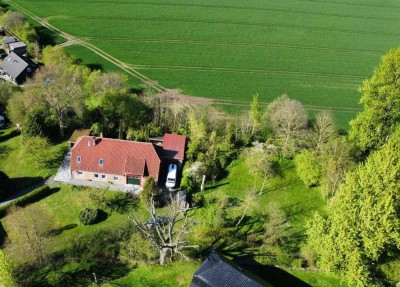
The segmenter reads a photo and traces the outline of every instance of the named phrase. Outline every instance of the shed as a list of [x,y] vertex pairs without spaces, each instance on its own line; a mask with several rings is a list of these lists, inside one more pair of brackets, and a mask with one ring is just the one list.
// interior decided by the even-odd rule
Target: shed
[[21,57],[13,52],[11,52],[3,61],[0,65],[0,69],[3,70],[3,75],[4,73],[10,77],[10,80],[17,84],[18,84],[24,81],[26,77],[26,75],[32,72],[32,69],[27,62]]
[[10,53],[13,52],[19,55],[23,55],[26,54],[27,49],[27,45],[25,43],[18,41],[20,42],[15,42],[8,44],[9,49],[8,49]]
[[11,36],[6,36],[5,38],[4,36],[2,40],[3,46],[11,43],[18,42],[20,41],[15,37]]
[[192,281],[189,287],[244,287],[242,286],[251,287],[274,287],[271,285],[264,281],[252,273],[244,269],[244,268],[214,251],[213,250],[205,260],[200,267],[195,273]]
[[78,139],[79,138],[85,136],[90,136],[91,130],[89,129],[76,129],[71,136],[69,140],[70,145],[72,148]]

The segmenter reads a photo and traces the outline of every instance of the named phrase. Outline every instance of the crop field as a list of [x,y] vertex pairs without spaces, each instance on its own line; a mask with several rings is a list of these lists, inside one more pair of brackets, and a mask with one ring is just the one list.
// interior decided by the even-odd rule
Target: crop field
[[183,93],[236,103],[243,101],[248,102],[253,94],[259,92],[262,101],[268,102],[285,93],[313,109],[332,109],[338,115],[347,119],[361,108],[358,106],[359,94],[356,89],[368,78],[384,53],[391,48],[400,46],[400,2],[392,0],[282,0],[278,1],[256,0],[222,0],[218,1],[204,0],[84,0],[12,0],[5,3],[15,4],[40,17],[59,29],[94,45],[167,88],[180,88]]

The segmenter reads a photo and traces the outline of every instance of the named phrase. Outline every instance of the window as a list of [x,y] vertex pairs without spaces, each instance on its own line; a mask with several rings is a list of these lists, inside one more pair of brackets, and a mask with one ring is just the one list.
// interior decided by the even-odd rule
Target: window
[[81,171],[77,171],[78,176],[82,176],[83,174],[83,172]]
[[104,161],[102,158],[99,160],[99,164],[102,165],[103,165]]
[[105,179],[106,177],[105,173],[104,175],[103,173],[101,176],[102,179]]
[[81,161],[81,156],[77,156],[77,163],[80,163]]
[[115,181],[119,181],[119,177],[118,176],[114,176],[113,179]]
[[94,179],[95,178],[98,178],[100,176],[97,174],[93,174]]

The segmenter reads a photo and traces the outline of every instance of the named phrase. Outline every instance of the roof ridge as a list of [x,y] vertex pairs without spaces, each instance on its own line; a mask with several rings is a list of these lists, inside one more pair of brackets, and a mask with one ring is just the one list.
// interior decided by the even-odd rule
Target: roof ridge
[[153,144],[148,142],[144,142],[128,140],[118,139],[102,137],[90,136],[81,136],[84,137],[92,138],[95,137],[96,139],[107,140],[116,141],[132,143],[138,143],[142,144],[151,145],[153,146]]

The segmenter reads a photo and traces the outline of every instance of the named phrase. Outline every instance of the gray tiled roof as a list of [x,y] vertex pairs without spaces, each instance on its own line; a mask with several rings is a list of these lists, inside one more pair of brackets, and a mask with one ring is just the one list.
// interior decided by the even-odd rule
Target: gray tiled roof
[[8,44],[20,41],[16,38],[11,36],[6,36],[5,38],[4,36],[2,40],[3,44]]
[[205,260],[199,269],[195,273],[192,281],[190,287],[272,287],[272,286],[233,262],[221,256],[216,252],[212,252]]
[[28,47],[27,46],[25,43],[18,41],[19,42],[10,43],[9,46],[10,50],[12,50],[16,48],[24,47]]
[[0,68],[4,70],[7,74],[15,80],[20,74],[24,72],[24,70],[28,67],[28,63],[19,56],[13,52],[11,52],[3,61],[0,65]]

